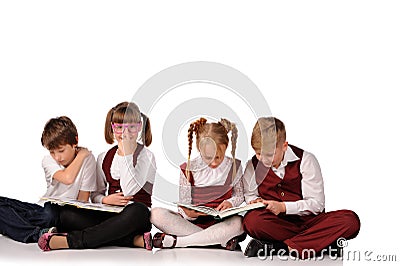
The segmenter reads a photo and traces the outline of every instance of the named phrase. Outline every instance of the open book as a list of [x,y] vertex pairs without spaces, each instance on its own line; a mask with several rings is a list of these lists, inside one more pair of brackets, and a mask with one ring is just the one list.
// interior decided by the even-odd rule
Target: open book
[[205,206],[199,206],[187,204],[179,203],[175,203],[179,206],[204,213],[209,215],[214,216],[215,219],[223,219],[227,217],[247,211],[259,208],[265,207],[265,205],[261,202],[258,202],[250,204],[244,206],[234,207],[220,211],[218,211],[213,208]]
[[57,204],[62,206],[63,205],[70,205],[75,206],[79,208],[83,208],[88,209],[101,211],[114,212],[118,213],[122,211],[124,208],[124,206],[120,206],[110,205],[98,203],[83,202],[76,200],[66,199],[54,198],[46,197],[42,197],[40,202],[49,202]]

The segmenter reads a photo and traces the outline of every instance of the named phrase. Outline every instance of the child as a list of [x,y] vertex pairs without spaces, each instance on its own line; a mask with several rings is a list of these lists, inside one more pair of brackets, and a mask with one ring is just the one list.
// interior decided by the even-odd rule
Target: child
[[[113,213],[83,209],[68,206],[61,208],[60,219],[61,229],[68,234],[48,233],[43,235],[38,242],[39,247],[44,251],[69,248],[74,249],[94,248],[105,246],[143,247],[151,251],[150,216],[151,196],[156,170],[154,155],[141,144],[137,143],[138,135],[141,131],[141,138],[144,145],[149,146],[152,140],[150,122],[146,115],[141,113],[137,105],[133,103],[123,102],[109,110],[105,124],[105,138],[107,143],[112,144],[116,139],[118,144],[106,152],[99,154],[97,162],[98,184],[98,192],[92,193],[91,198],[93,202],[123,206],[127,205],[121,213]],[[107,186],[109,191],[106,196]]]
[[[217,123],[206,123],[206,119],[202,118],[190,124],[188,132],[189,146],[188,162],[181,165],[180,180],[180,202],[188,204],[205,205],[220,210],[238,206],[244,201],[241,177],[242,171],[240,161],[235,159],[237,132],[236,125],[225,119]],[[241,234],[243,233],[241,216],[236,215],[219,222],[210,216],[181,207],[179,207],[179,214],[163,208],[153,208],[151,214],[151,221],[154,225],[165,233],[156,233],[153,239],[153,246],[157,248],[168,248],[194,246],[220,245],[229,250],[235,250]],[[196,135],[196,145],[201,155],[192,161],[190,159],[194,131]],[[224,155],[229,143],[228,134],[231,130],[232,134],[232,159]]]
[[245,252],[246,256],[257,256],[260,249],[268,242],[277,242],[293,254],[304,259],[314,255],[334,243],[339,238],[352,239],[358,234],[360,226],[359,217],[351,210],[341,210],[329,212],[324,211],[325,202],[323,181],[321,171],[317,159],[310,153],[287,143],[286,138],[286,132],[284,124],[278,118],[268,117],[258,119],[253,129],[251,144],[256,154],[247,164],[243,178],[245,200],[249,203],[261,201],[268,207],[250,211],[245,215],[243,223],[245,232],[255,239],[250,241]]
[[[90,192],[95,190],[96,174],[96,162],[94,156],[85,148],[78,147],[78,135],[76,127],[67,116],[62,116],[57,118],[53,118],[48,121],[45,126],[42,134],[41,141],[42,145],[49,150],[50,155],[43,158],[42,163],[47,184],[47,190],[44,197],[53,197],[88,201]],[[20,201],[4,197],[0,197],[0,233],[8,236],[14,240],[25,243],[30,243],[37,242],[40,235],[49,230],[55,230],[48,227],[55,226],[58,218],[57,207],[49,202],[45,203],[44,207],[40,205]]]

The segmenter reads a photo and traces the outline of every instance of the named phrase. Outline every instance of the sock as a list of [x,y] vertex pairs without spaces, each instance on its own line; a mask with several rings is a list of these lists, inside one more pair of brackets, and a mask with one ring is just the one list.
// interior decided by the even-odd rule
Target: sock
[[165,235],[163,242],[163,247],[172,247],[174,242],[175,241],[173,236],[169,235]]

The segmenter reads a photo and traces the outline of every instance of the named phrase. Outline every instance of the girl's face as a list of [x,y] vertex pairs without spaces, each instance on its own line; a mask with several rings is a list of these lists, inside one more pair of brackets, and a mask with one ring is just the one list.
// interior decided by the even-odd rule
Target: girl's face
[[227,147],[225,144],[215,144],[215,142],[210,142],[212,143],[205,143],[204,145],[200,145],[200,152],[202,159],[209,167],[213,168],[217,168],[222,162],[224,160],[225,154]]
[[141,123],[112,123],[112,127],[115,139],[119,142],[124,141],[136,141],[137,140],[139,131],[141,131]]
[[57,163],[65,167],[69,166],[70,164],[74,159],[76,155],[76,145],[73,145],[68,144],[64,145],[61,145],[57,148],[53,150],[50,150],[50,154],[54,160],[56,160]]

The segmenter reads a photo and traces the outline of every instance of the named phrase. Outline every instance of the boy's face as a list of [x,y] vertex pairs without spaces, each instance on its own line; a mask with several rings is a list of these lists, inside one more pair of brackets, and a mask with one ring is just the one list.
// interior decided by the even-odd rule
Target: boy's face
[[65,144],[67,145],[61,145],[57,148],[49,151],[53,159],[57,161],[57,163],[65,167],[67,167],[74,159],[76,155],[76,145],[71,146],[70,144]]
[[286,141],[281,144],[277,144],[275,148],[271,147],[267,147],[262,151],[258,149],[255,150],[257,159],[263,163],[265,167],[271,167],[271,165],[276,168],[278,168],[281,163],[283,159],[288,146],[288,141],[287,143]]

